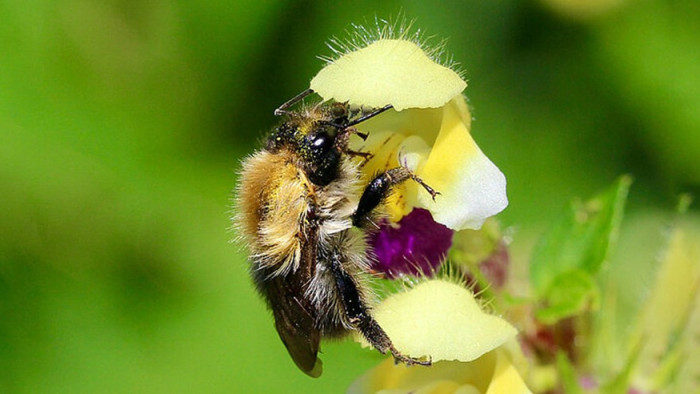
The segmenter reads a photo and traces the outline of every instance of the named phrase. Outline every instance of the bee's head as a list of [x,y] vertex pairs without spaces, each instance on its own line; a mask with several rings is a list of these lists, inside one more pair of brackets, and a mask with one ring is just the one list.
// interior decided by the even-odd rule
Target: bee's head
[[300,113],[294,112],[289,114],[289,119],[280,125],[268,139],[267,148],[274,151],[283,148],[291,150],[300,158],[310,180],[314,183],[321,186],[326,185],[336,178],[342,155],[346,151],[349,137],[348,116],[348,110],[346,105],[341,103],[334,103],[329,105],[317,106]]

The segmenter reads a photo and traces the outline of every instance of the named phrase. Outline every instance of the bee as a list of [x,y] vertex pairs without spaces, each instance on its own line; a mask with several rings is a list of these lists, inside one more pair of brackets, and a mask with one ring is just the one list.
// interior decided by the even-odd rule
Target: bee
[[397,350],[386,333],[372,316],[368,303],[368,270],[372,256],[365,239],[377,217],[378,208],[395,186],[409,179],[419,183],[434,198],[438,193],[402,165],[378,174],[363,189],[359,186],[361,165],[354,157],[371,158],[371,153],[350,150],[349,139],[354,135],[365,140],[367,135],[354,128],[358,124],[391,109],[391,105],[369,111],[353,108],[346,103],[322,102],[294,111],[289,109],[314,91],[308,89],[280,106],[274,113],[286,119],[270,133],[262,149],[244,160],[234,203],[234,225],[250,252],[250,272],[257,289],[273,313],[277,331],[289,354],[300,370],[312,377],[319,377],[322,371],[322,363],[317,355],[321,338],[338,338],[354,330],[359,331],[371,345],[383,354],[391,353],[397,363],[430,365],[432,361],[408,357]]

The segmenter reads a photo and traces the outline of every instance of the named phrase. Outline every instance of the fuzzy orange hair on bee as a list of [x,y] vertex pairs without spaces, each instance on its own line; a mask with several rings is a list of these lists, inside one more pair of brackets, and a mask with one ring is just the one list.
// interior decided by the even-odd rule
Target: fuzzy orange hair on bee
[[283,104],[274,113],[285,120],[269,134],[263,148],[243,160],[240,181],[236,189],[234,225],[249,252],[250,272],[257,289],[273,313],[276,329],[289,354],[300,370],[312,377],[319,377],[323,367],[318,355],[320,339],[341,337],[354,330],[358,331],[381,353],[391,353],[395,360],[406,364],[430,365],[430,360],[412,358],[398,351],[387,334],[372,316],[368,303],[369,292],[366,285],[372,254],[365,240],[380,206],[395,186],[409,179],[419,183],[435,198],[437,193],[405,167],[392,168],[375,176],[364,188],[360,185],[361,165],[354,157],[371,157],[371,153],[354,151],[349,148],[350,138],[367,138],[355,126],[390,109],[390,105],[368,111],[337,102],[321,102],[295,111],[290,109],[313,92],[310,88]]

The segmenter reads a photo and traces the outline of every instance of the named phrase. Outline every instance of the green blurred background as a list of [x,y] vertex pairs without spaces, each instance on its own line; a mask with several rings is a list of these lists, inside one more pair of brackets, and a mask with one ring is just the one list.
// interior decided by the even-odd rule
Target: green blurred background
[[239,162],[276,121],[271,110],[300,91],[324,64],[315,56],[331,54],[324,42],[332,36],[344,37],[351,25],[403,14],[429,35],[449,39],[447,49],[467,73],[476,141],[508,177],[510,205],[499,219],[515,229],[513,250],[527,250],[533,237],[575,196],[586,197],[607,186],[622,172],[635,176],[629,214],[673,210],[679,192],[700,191],[700,1],[595,0],[401,2],[295,2],[214,0],[202,2],[102,0],[0,1],[0,392],[338,392],[382,358],[349,342],[324,345],[325,376],[315,381],[298,372],[277,336],[271,318],[249,282],[243,252],[230,243],[229,208]]

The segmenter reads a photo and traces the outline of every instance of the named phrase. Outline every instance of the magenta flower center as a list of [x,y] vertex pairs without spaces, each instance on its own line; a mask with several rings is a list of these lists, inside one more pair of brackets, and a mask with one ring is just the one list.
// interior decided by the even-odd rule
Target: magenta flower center
[[390,279],[404,274],[422,274],[430,276],[438,269],[452,244],[453,231],[445,226],[434,221],[429,211],[417,208],[410,213],[393,226],[387,222],[381,225],[380,230],[370,236],[369,243],[372,248],[376,258],[371,268],[376,271],[385,273]]

